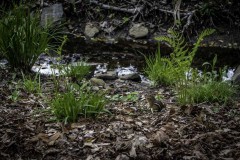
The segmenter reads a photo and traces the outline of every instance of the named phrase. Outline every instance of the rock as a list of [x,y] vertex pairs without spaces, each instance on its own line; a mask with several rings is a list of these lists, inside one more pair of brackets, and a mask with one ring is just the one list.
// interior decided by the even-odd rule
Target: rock
[[129,160],[130,159],[127,155],[121,154],[122,155],[118,155],[115,160]]
[[115,71],[109,71],[105,73],[98,73],[94,76],[97,78],[105,80],[113,80],[117,79],[117,75]]
[[93,86],[100,86],[105,87],[106,85],[106,83],[101,79],[96,78],[92,78],[91,77],[90,82]]
[[84,34],[90,38],[94,37],[98,32],[99,34],[99,29],[96,27],[91,23],[87,23],[85,27],[85,29]]
[[119,78],[122,80],[130,80],[138,82],[142,81],[141,80],[141,78],[139,74],[137,73],[132,73],[124,75],[119,75]]
[[62,4],[53,4],[53,5],[49,7],[43,8],[41,16],[41,26],[46,26],[49,22],[52,23],[58,22],[62,20],[63,20],[64,16],[63,8]]
[[132,25],[134,26],[129,30],[129,35],[135,38],[142,38],[147,36],[149,31],[148,32],[148,28],[147,28],[140,23],[136,24]]
[[235,71],[233,76],[232,79],[233,83],[237,85],[240,85],[240,64]]

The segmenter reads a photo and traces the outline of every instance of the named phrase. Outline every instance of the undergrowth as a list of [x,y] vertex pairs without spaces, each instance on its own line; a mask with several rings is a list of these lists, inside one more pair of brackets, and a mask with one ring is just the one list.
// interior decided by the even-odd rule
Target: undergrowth
[[[169,30],[168,32],[170,36],[162,36],[155,38],[158,42],[158,50],[155,55],[149,58],[145,57],[147,66],[145,69],[145,71],[149,77],[154,83],[154,85],[159,85],[159,84],[172,86],[177,92],[178,103],[183,104],[181,105],[205,102],[215,102],[215,101],[224,103],[233,95],[235,91],[234,87],[230,84],[226,82],[222,82],[222,73],[226,68],[220,70],[219,72],[215,71],[215,66],[217,59],[217,55],[213,60],[212,64],[206,62],[202,65],[207,65],[211,66],[211,71],[205,71],[205,70],[201,73],[196,69],[191,67],[192,62],[200,44],[206,36],[210,35],[215,31],[212,29],[205,29],[199,36],[193,48],[191,49],[188,48],[184,38],[181,34],[173,30]],[[173,52],[167,57],[162,57],[160,53],[160,42],[166,42],[173,48]]]
[[71,64],[68,65],[63,67],[62,67],[61,71],[63,75],[64,74],[66,75],[64,76],[71,77],[74,82],[80,81],[90,73],[91,66],[87,65],[87,63],[83,61],[79,62],[78,61],[75,65]]
[[50,45],[50,41],[58,39],[54,29],[49,30],[51,25],[44,27],[40,26],[40,15],[36,12],[32,13],[28,7],[21,4],[20,6],[15,5],[11,11],[6,12],[0,21],[0,51],[7,60],[12,68],[16,68],[21,69],[25,72],[26,71],[30,71],[32,66],[33,66],[40,54],[46,51],[46,49],[53,48],[56,46],[54,44]]
[[40,75],[39,73],[34,76],[36,77],[32,78],[29,76],[25,76],[22,72],[23,82],[23,86],[26,91],[30,93],[36,93],[41,94],[41,86]]
[[53,113],[57,118],[58,120],[68,122],[76,122],[81,116],[86,118],[90,117],[94,118],[98,117],[101,113],[110,113],[109,111],[105,109],[105,105],[107,104],[107,101],[104,94],[100,92],[95,92],[90,89],[92,88],[89,88],[88,83],[84,83],[81,87],[77,84],[69,84],[67,90],[63,93],[57,93],[53,99],[51,100],[50,105]]

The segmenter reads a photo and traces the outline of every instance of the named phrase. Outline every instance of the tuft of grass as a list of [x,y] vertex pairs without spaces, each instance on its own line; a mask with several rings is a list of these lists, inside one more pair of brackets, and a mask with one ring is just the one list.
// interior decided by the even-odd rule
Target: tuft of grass
[[20,99],[20,91],[16,89],[16,90],[13,91],[9,97],[9,99],[10,99],[14,102],[15,102]]
[[86,62],[82,61],[80,62],[78,62],[74,65],[70,64],[66,66],[68,67],[63,67],[62,70],[63,74],[68,77],[72,77],[72,78],[74,82],[79,81],[80,81],[90,73],[91,66],[87,65]]
[[213,102],[226,103],[234,94],[236,90],[235,89],[232,85],[226,82],[222,82],[214,81],[207,83],[202,83],[193,85],[190,87],[184,88],[178,92],[178,102],[183,105],[188,104],[198,103],[207,102]]
[[22,72],[23,81],[23,85],[25,90],[30,93],[39,93],[40,95],[41,91],[41,87],[40,74],[36,74],[34,78],[27,77],[26,78]]
[[32,67],[41,53],[45,52],[47,48],[51,48],[55,45],[50,45],[50,41],[57,38],[56,34],[51,30],[50,34],[50,27],[43,27],[40,25],[39,14],[37,13],[32,13],[29,8],[23,5],[16,6],[10,11],[6,12],[0,21],[0,51],[7,60],[12,68],[22,69],[24,71],[30,71]]
[[76,122],[80,116],[84,116],[85,118],[90,117],[95,118],[97,117],[102,113],[110,112],[109,111],[105,109],[105,104],[106,106],[107,101],[104,94],[99,92],[95,92],[91,91],[88,87],[87,83],[86,83],[79,87],[77,84],[71,85],[69,83],[68,89],[66,92],[61,94],[59,93],[51,100],[50,105],[53,113],[57,118],[58,120],[68,122]]

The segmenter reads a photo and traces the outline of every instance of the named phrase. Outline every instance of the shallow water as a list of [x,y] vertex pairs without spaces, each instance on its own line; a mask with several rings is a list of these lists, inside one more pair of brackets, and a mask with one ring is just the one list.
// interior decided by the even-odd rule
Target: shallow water
[[[119,53],[118,55],[116,51],[113,55],[109,52],[106,52],[100,55],[89,55],[87,56],[79,54],[72,54],[71,56],[67,55],[65,56],[60,60],[59,61],[59,57],[51,57],[45,54],[42,54],[32,68],[32,71],[37,72],[44,75],[50,75],[54,74],[54,75],[58,76],[64,72],[60,72],[58,68],[56,68],[56,65],[64,65],[69,64],[76,65],[76,63],[84,59],[88,59],[88,61],[87,65],[91,65],[96,67],[95,68],[94,74],[99,73],[104,73],[110,70],[116,72],[119,76],[133,73],[137,73],[141,76],[142,82],[149,83],[151,82],[145,77],[143,72],[143,68],[145,64],[144,59],[142,55],[138,55],[134,57],[134,54]],[[231,67],[233,68],[229,68],[225,75],[223,75],[223,79],[224,81],[231,80],[233,76],[235,68]],[[1,60],[0,61],[0,67],[3,68],[8,64],[7,60],[3,59]],[[187,76],[191,75],[191,73],[186,73],[186,77]],[[199,74],[201,74],[201,71],[199,71]]]

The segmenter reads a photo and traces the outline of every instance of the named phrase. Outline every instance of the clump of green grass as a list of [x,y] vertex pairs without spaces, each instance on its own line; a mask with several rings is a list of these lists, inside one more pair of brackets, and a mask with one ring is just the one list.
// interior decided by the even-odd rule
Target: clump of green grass
[[3,55],[8,61],[12,68],[16,68],[21,69],[25,72],[26,71],[30,71],[32,67],[41,53],[45,52],[47,48],[53,48],[55,45],[50,45],[50,41],[57,38],[56,34],[52,30],[50,35],[50,27],[43,27],[40,25],[39,14],[37,13],[31,13],[29,8],[23,5],[19,5],[14,7],[11,11],[6,12],[0,21],[0,51]]
[[80,88],[77,84],[67,86],[69,87],[65,93],[59,93],[52,99],[50,103],[52,111],[57,118],[58,120],[68,122],[76,122],[80,116],[82,116],[86,118],[89,117],[95,118],[99,116],[101,113],[105,113],[108,112],[105,108],[107,101],[104,94],[99,92],[95,92],[91,91],[87,84],[85,82]]
[[74,82],[79,81],[80,81],[86,76],[90,73],[91,66],[87,65],[85,61],[80,61],[82,62],[78,62],[74,65],[70,64],[65,67],[62,67],[62,71],[65,76],[69,77],[73,77],[72,78]]
[[193,85],[190,87],[184,88],[180,90],[179,89],[178,98],[178,102],[183,105],[185,104],[189,104],[207,102],[214,102],[225,103],[232,97],[235,92],[235,88],[230,84],[226,82],[223,82],[214,81],[207,83],[202,83]]
[[39,93],[40,95],[41,91],[41,87],[40,74],[36,74],[34,78],[27,77],[26,78],[22,72],[23,82],[23,86],[26,91],[30,93]]

